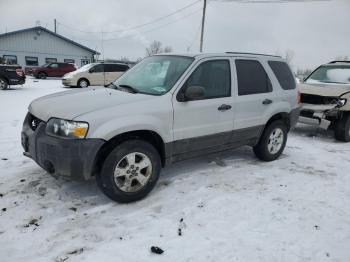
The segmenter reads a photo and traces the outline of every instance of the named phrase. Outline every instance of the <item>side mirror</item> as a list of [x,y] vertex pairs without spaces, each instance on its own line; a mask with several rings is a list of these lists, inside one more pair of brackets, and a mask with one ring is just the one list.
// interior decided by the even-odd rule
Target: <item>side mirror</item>
[[88,72],[91,73],[95,72],[94,71],[93,68],[90,68]]
[[205,91],[204,87],[200,86],[189,86],[185,91],[183,96],[184,100],[182,101],[186,101],[197,100],[201,99],[205,97]]

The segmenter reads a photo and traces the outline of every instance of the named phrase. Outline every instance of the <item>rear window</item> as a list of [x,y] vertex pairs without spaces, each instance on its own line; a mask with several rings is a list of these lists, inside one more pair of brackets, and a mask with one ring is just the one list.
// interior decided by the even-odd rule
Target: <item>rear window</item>
[[272,90],[272,86],[269,78],[265,70],[259,61],[253,60],[243,60],[240,59],[235,61],[236,65],[237,74],[238,80],[238,95],[242,96],[243,95],[250,95],[271,92]]
[[293,75],[287,64],[285,62],[277,61],[269,61],[268,63],[275,75],[278,80],[279,83],[282,88],[282,89],[287,90],[295,89],[296,87],[295,80]]

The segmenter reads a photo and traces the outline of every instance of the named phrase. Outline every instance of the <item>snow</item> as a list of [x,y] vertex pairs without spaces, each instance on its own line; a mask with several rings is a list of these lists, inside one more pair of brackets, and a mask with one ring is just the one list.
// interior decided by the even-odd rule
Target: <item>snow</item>
[[[0,261],[70,261],[201,261],[264,261],[268,262],[279,261],[350,261],[350,174],[350,144],[336,142],[331,133],[310,126],[299,126],[291,133],[284,153],[279,160],[268,163],[258,161],[248,146],[218,155],[181,162],[164,169],[160,180],[154,191],[144,200],[130,204],[120,204],[112,202],[99,191],[93,180],[88,182],[73,182],[51,177],[31,160],[23,156],[20,141],[21,126],[30,101],[40,96],[69,89],[63,87],[57,79],[38,80],[28,78],[24,87],[16,87],[0,93],[0,192],[0,232]],[[151,246],[158,246],[165,252],[160,255],[150,253]],[[177,235],[181,228],[181,236]]]

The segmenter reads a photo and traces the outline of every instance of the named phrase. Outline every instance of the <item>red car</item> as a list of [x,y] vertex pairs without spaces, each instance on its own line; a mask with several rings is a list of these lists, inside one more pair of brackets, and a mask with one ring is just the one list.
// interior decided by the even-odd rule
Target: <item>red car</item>
[[66,74],[70,72],[75,71],[76,69],[75,65],[68,63],[55,62],[51,62],[39,67],[35,68],[32,69],[32,73],[34,77],[42,79],[44,79],[47,77],[61,77]]

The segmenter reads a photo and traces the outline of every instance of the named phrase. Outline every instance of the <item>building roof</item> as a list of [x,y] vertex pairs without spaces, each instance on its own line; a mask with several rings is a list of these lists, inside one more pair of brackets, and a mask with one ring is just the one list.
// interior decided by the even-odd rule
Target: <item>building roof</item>
[[0,33],[0,37],[2,37],[12,35],[19,33],[33,31],[37,30],[41,30],[47,32],[47,33],[59,38],[68,42],[79,47],[89,51],[93,53],[94,54],[99,55],[100,53],[83,45],[76,42],[59,34],[53,32],[41,26],[37,26],[35,27],[34,27],[18,30],[1,34]]

